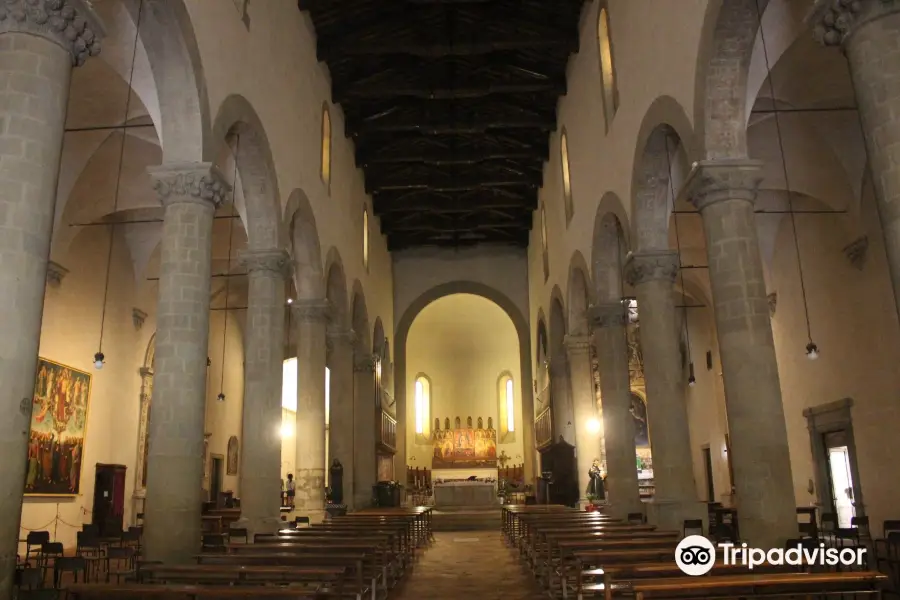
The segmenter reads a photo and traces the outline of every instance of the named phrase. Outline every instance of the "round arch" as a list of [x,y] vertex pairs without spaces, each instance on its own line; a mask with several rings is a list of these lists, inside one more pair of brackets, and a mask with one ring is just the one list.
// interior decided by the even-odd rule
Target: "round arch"
[[332,313],[329,322],[329,331],[342,332],[347,330],[351,327],[347,288],[345,273],[340,255],[336,247],[331,247],[327,255],[326,262],[326,269],[325,292],[326,298],[331,304]]
[[594,288],[593,298],[601,304],[619,301],[623,295],[622,272],[622,264],[629,249],[629,245],[626,237],[627,229],[621,216],[621,202],[612,194],[606,194],[595,215],[592,249],[592,269]]
[[[406,345],[410,329],[417,316],[426,306],[443,297],[455,294],[470,294],[479,296],[496,304],[509,316],[516,330],[519,342],[521,382],[520,389],[522,403],[524,446],[524,457],[526,473],[534,473],[534,449],[533,438],[534,404],[531,382],[532,374],[530,355],[530,334],[527,320],[512,300],[504,294],[487,285],[476,282],[460,280],[438,285],[424,292],[411,302],[395,325],[394,360],[396,411],[398,418],[398,439],[405,439],[406,383]],[[405,444],[398,444],[398,464],[405,469],[406,458]]]
[[569,334],[575,336],[588,336],[590,329],[588,315],[588,308],[592,304],[591,289],[589,281],[589,270],[583,254],[576,250],[570,261],[567,290]]
[[294,285],[299,299],[310,300],[322,300],[325,296],[325,283],[321,251],[315,216],[307,196],[302,189],[295,189],[289,196],[285,212],[288,233],[294,266]]
[[351,327],[355,334],[354,349],[357,354],[366,354],[372,352],[371,333],[369,327],[369,320],[363,286],[359,280],[354,280],[352,287],[351,316]]

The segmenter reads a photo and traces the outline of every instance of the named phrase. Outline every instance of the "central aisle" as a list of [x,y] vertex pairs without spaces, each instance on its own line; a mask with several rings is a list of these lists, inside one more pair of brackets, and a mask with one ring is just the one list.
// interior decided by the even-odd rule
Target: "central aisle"
[[466,531],[460,532],[438,532],[434,534],[436,541],[420,555],[411,575],[391,597],[401,600],[458,600],[464,598],[483,600],[535,600],[545,598],[522,564],[518,562],[516,553],[506,545],[500,531]]

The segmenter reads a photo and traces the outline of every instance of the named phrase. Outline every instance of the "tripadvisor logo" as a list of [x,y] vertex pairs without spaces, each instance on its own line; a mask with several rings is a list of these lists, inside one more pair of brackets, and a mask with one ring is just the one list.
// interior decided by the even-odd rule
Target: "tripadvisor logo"
[[[731,543],[717,545],[721,549],[722,565],[745,565],[749,570],[762,565],[784,566],[863,566],[865,558],[866,548],[826,548],[822,542],[816,548],[798,544],[794,547],[765,550],[758,548],[751,548],[745,543],[738,546]],[[715,547],[706,537],[694,535],[685,538],[676,546],[675,555],[676,564],[685,575],[698,576],[708,573],[715,565],[717,552]]]

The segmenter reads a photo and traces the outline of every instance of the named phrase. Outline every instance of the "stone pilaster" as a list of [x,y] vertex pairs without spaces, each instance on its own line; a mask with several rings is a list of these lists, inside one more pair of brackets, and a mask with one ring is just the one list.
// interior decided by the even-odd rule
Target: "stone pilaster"
[[900,78],[900,0],[855,0],[851,2],[839,2],[818,0],[810,16],[817,41],[828,46],[842,46],[848,61],[866,143],[874,188],[885,236],[886,251],[896,302],[900,311],[900,88],[897,84]]
[[607,467],[606,491],[610,505],[610,513],[623,517],[632,512],[643,511],[638,486],[634,420],[630,412],[631,403],[626,336],[626,313],[624,305],[620,302],[592,306],[590,312],[595,350],[597,356],[600,375],[601,398]]
[[[98,53],[102,26],[87,3],[73,0],[44,0],[36,3],[20,1],[0,5],[0,72],[4,84],[0,89],[3,127],[0,136],[0,231],[0,299],[4,308],[0,321],[0,384],[3,390],[0,425],[0,479],[5,482],[0,491],[0,598],[11,597],[20,522],[33,391],[40,337],[45,287],[48,280],[48,256],[72,64],[82,64],[90,54]],[[61,271],[49,272],[50,280]]]
[[698,503],[693,473],[690,434],[684,394],[685,383],[681,366],[680,338],[673,294],[673,284],[679,270],[679,260],[676,251],[663,250],[628,254],[624,268],[625,279],[636,291],[640,320],[641,345],[644,358],[644,368],[655,490],[653,501],[648,504],[648,519],[662,529],[679,530],[686,518],[706,518],[707,510]]
[[149,168],[149,172],[164,208],[154,365],[153,412],[149,427],[148,473],[144,538],[146,558],[171,563],[188,563],[199,550],[201,538],[200,517],[202,491],[206,377],[208,350],[212,228],[215,209],[223,202],[228,185],[214,166],[208,163],[173,163]]
[[380,417],[380,401],[376,395],[376,358],[370,354],[358,355],[354,357],[354,403],[355,407],[354,424],[355,429],[353,454],[355,458],[354,471],[354,502],[357,509],[372,506],[372,489],[377,481],[376,438],[376,423],[380,424],[380,418],[376,421],[376,415]]
[[753,206],[761,178],[761,162],[748,159],[696,162],[685,184],[685,193],[701,213],[705,230],[712,295],[723,374],[740,529],[748,544],[758,547],[782,547],[786,539],[796,536],[795,501],[787,436],[781,392]]
[[595,426],[598,418],[591,366],[590,349],[590,338],[586,336],[566,336],[564,343],[568,359],[574,417],[573,421],[578,470],[578,484],[580,497],[585,498],[589,476],[589,471],[594,460],[601,458],[600,433]]
[[324,515],[325,497],[325,472],[326,450],[325,443],[326,329],[331,311],[331,304],[326,299],[296,300],[292,306],[292,318],[297,330],[297,392],[295,473],[296,489],[295,506],[301,513],[310,515],[311,521],[321,521]]
[[135,497],[144,498],[146,494],[146,481],[148,433],[148,429],[153,388],[153,380],[154,372],[152,367],[142,367],[139,372],[141,376],[140,409],[138,436],[138,452],[135,467]]
[[343,466],[343,502],[350,508],[355,507],[354,486],[355,481],[354,428],[354,393],[353,348],[356,335],[351,331],[329,331],[327,335],[328,361],[331,371],[329,457],[330,464],[337,458]]
[[286,251],[279,249],[247,250],[240,253],[239,262],[248,272],[249,285],[245,337],[245,363],[243,419],[243,438],[241,468],[241,518],[236,527],[246,527],[251,536],[257,533],[272,533],[280,527],[280,494],[282,383],[284,352],[285,280],[290,273],[290,257]]

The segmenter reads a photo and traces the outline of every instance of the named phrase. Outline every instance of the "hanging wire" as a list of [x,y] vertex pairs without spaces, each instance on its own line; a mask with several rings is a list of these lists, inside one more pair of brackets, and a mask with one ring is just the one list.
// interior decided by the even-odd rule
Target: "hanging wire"
[[675,193],[669,144],[670,139],[667,134],[665,141],[665,150],[667,165],[667,172],[671,196],[674,232],[676,240],[677,256],[682,300],[683,326],[687,348],[687,353],[689,361],[689,372],[688,385],[693,386],[696,382],[694,371],[694,367],[688,322],[688,316],[682,259],[678,221],[678,216],[675,212],[675,208],[676,194]]
[[780,113],[774,87],[764,28],[762,24],[762,11],[757,0],[756,9],[759,28],[761,45],[765,62],[768,83],[770,95],[773,105],[772,111],[781,157],[781,163],[787,195],[788,207],[798,267],[800,287],[808,339],[806,350],[807,356],[812,360],[818,357],[819,351],[812,338],[807,297],[802,267],[802,260],[797,232],[796,221],[793,206],[793,195],[790,184],[788,172],[786,165],[786,158],[780,121]]
[[[128,125],[127,124],[133,90],[133,81],[136,63],[136,58],[143,7],[143,0],[140,0],[136,21],[135,34],[132,51],[132,57],[121,129],[122,140],[120,147],[116,181],[114,191],[114,202],[112,214],[114,219],[117,211],[120,191],[120,185],[122,176]],[[95,368],[102,368],[105,359],[102,350],[111,271],[111,264],[114,246],[115,222],[110,224],[110,234],[101,318],[100,334],[98,350],[94,357]]]
[[[225,279],[225,299],[223,331],[222,364],[220,376],[220,392],[216,398],[221,402],[225,400],[224,387],[224,381],[226,350],[228,315],[228,303],[231,277]],[[232,199],[231,210],[233,215],[235,210],[235,199],[237,184],[238,162],[240,136],[236,134],[235,149],[233,156],[234,162],[232,184]],[[226,273],[230,272],[233,245],[234,223],[234,218],[229,223],[228,252],[226,269]]]

